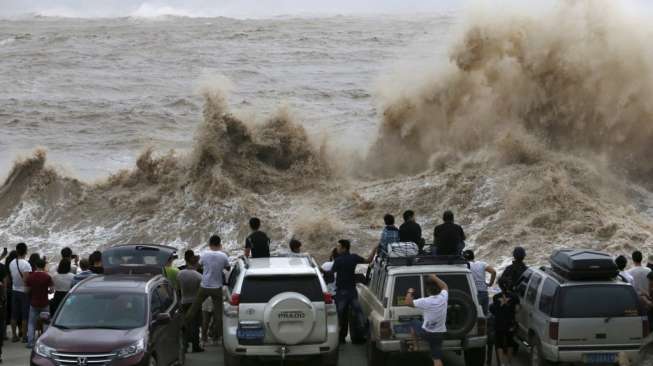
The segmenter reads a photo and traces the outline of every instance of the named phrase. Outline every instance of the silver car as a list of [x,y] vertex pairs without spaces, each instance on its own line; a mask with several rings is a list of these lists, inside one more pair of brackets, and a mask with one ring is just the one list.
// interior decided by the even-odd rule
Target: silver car
[[549,268],[542,267],[538,269],[529,269],[520,278],[517,287],[521,302],[521,307],[517,316],[518,328],[516,334],[519,340],[530,349],[531,366],[551,365],[560,362],[595,364],[616,364],[620,356],[633,360],[637,358],[638,351],[649,331],[648,319],[642,312],[637,294],[631,285],[615,280],[593,281],[573,281],[565,279]]

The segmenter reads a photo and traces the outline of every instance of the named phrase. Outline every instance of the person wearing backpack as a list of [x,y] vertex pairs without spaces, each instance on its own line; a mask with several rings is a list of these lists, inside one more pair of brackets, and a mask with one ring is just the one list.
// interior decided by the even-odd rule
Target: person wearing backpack
[[513,339],[516,326],[516,314],[518,310],[520,302],[518,296],[510,291],[508,279],[503,279],[498,282],[502,293],[494,295],[492,304],[489,309],[494,318],[494,341],[499,357],[499,365],[511,365],[513,355],[513,351],[516,345]]
[[506,281],[506,285],[509,291],[516,291],[515,287],[519,280],[522,275],[528,268],[524,262],[526,255],[526,250],[522,247],[519,246],[514,248],[513,253],[513,257],[514,259],[511,265],[507,266],[500,278],[500,281]]

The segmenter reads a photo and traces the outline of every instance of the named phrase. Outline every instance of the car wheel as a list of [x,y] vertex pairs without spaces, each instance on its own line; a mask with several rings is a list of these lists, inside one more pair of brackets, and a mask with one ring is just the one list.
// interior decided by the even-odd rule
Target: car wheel
[[367,362],[368,366],[386,366],[387,355],[376,347],[376,343],[370,339],[368,339],[367,346]]
[[482,348],[472,348],[464,350],[464,355],[465,365],[468,366],[484,365],[486,356],[486,348],[484,347]]
[[186,365],[185,364],[186,358],[186,346],[185,341],[183,335],[180,335],[179,340],[177,365],[182,366]]
[[553,365],[553,363],[545,359],[541,351],[541,343],[537,337],[536,337],[531,340],[530,358],[530,362],[531,366],[549,366]]
[[227,366],[240,366],[241,364],[241,358],[237,356],[233,355],[232,355],[225,349],[223,352],[224,365]]

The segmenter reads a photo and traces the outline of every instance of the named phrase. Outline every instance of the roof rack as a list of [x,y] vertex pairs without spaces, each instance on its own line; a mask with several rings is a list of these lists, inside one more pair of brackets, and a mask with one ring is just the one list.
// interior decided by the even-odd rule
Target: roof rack
[[390,267],[395,266],[408,266],[431,265],[466,265],[469,269],[469,262],[459,255],[438,255],[432,254],[434,248],[428,245],[423,248],[423,251],[415,255],[398,256],[394,257],[390,256],[387,252],[380,250],[377,257],[376,262],[382,266]]

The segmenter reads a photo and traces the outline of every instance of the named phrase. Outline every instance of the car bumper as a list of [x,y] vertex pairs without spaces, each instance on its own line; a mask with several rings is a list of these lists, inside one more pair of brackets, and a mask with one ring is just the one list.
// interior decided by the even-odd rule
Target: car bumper
[[[468,337],[462,340],[443,340],[443,350],[454,351],[458,351],[466,349],[486,347],[487,341],[487,336],[479,336],[477,337]],[[393,340],[387,340],[377,341],[376,345],[379,350],[383,352],[406,352],[408,340],[406,339],[401,340],[397,339]],[[414,352],[422,352],[429,351],[429,347],[427,343],[423,341],[419,341],[417,347],[413,348]]]
[[586,355],[593,354],[624,354],[632,361],[636,360],[639,353],[640,345],[623,346],[619,347],[609,348],[608,347],[599,349],[587,347],[580,347],[577,349],[568,349],[574,347],[568,347],[566,348],[555,345],[550,345],[544,344],[542,347],[542,351],[544,358],[550,361],[557,362],[574,363],[583,362]]
[[224,328],[225,332],[223,336],[225,352],[237,356],[258,357],[281,358],[282,356],[286,358],[299,358],[308,356],[332,353],[338,349],[338,326],[334,324],[328,326],[327,338],[326,342],[317,344],[281,345],[242,345],[238,343],[237,334],[237,327],[232,327]]
[[[141,354],[133,357],[118,360],[118,359],[113,360],[106,366],[147,366],[149,362],[149,356]],[[57,366],[57,363],[53,360],[49,358],[42,357],[32,352],[30,359],[30,366]],[[91,365],[89,362],[89,366]]]

